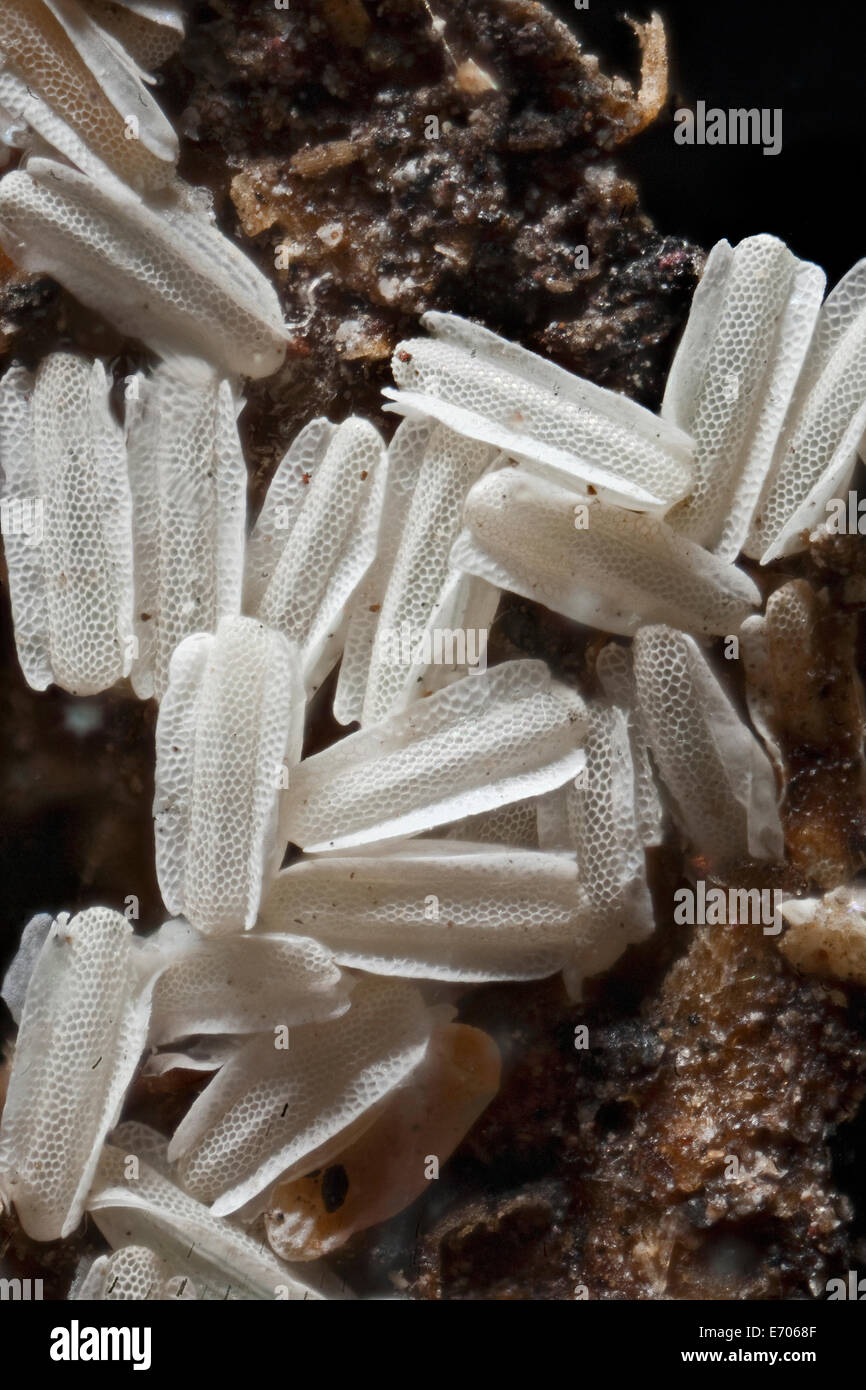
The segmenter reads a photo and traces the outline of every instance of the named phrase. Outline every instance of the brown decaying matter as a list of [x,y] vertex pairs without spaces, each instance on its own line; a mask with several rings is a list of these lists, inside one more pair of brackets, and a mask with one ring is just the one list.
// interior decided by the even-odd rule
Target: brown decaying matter
[[825,889],[842,885],[863,867],[866,852],[866,780],[863,759],[862,694],[855,664],[858,622],[856,614],[839,610],[824,591],[820,596],[812,591],[812,643],[798,680],[782,692],[777,706],[779,733],[789,770],[782,813],[788,858],[798,871]]
[[[501,1022],[514,1001],[511,987],[476,1004],[466,1016],[493,1029],[511,1062],[504,1088],[462,1149],[463,1198],[430,1223],[421,1239],[414,1269],[406,1267],[412,1293],[420,1297],[569,1298],[582,1285],[589,1298],[687,1299],[806,1298],[822,1294],[826,1279],[853,1265],[846,1224],[851,1207],[833,1183],[826,1127],[852,1115],[866,1084],[862,1006],[848,1006],[848,992],[794,974],[758,927],[694,928],[688,940],[661,924],[669,956],[686,947],[666,968],[643,949],[632,953],[582,1012],[563,1009],[552,985],[537,989],[504,1040]],[[578,1020],[589,1026],[589,1049],[575,1050],[573,1029]],[[481,1174],[491,1188],[493,1175],[510,1180],[505,1191],[488,1200]],[[732,1157],[740,1164],[738,1181],[728,1176]]]

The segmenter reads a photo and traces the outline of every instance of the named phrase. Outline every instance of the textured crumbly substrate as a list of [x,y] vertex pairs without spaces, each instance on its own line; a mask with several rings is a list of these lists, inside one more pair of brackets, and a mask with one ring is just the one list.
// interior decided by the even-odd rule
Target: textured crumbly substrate
[[[402,1266],[412,1294],[423,1297],[566,1298],[660,1299],[781,1299],[823,1296],[827,1278],[858,1263],[850,1241],[851,1206],[834,1173],[826,1129],[851,1115],[864,1089],[863,1001],[850,1006],[847,992],[811,979],[800,979],[782,961],[774,943],[748,928],[700,927],[665,974],[635,998],[642,963],[627,957],[596,1003],[577,1015],[537,987],[530,1005],[491,994],[468,1011],[483,1013],[485,1027],[521,1008],[520,1024],[504,1042],[512,1051],[513,1074],[456,1159],[453,1181],[463,1187],[444,1212],[426,1212],[414,1267]],[[589,1027],[589,1050],[575,1051],[573,1027],[577,1016]]]
[[[391,431],[379,408],[392,348],[431,306],[471,316],[593,380],[655,407],[703,258],[695,248],[657,232],[641,214],[634,188],[611,170],[611,152],[634,133],[636,110],[538,5],[488,0],[438,4],[453,62],[419,0],[297,0],[289,11],[230,0],[194,8],[190,39],[164,72],[159,96],[182,135],[182,173],[212,190],[219,220],[276,280],[294,336],[284,370],[253,386],[242,420],[257,498],[288,441],[315,415],[364,414]],[[861,991],[799,977],[755,928],[674,929],[665,911],[682,866],[672,849],[654,863],[660,926],[648,945],[631,951],[582,1007],[567,1004],[558,982],[479,989],[464,997],[460,1016],[494,1033],[506,1061],[502,1091],[424,1199],[384,1226],[355,1238],[336,1262],[360,1290],[397,1288],[417,1297],[571,1297],[581,1284],[591,1297],[808,1297],[857,1262],[856,1231],[843,1190],[853,1168],[834,1129],[857,1110],[866,1071]],[[162,920],[151,857],[152,711],[116,691],[82,702],[53,689],[37,699],[25,688],[4,629],[0,737],[10,752],[0,786],[0,838],[10,856],[2,932],[9,951],[34,904],[55,910],[138,895],[144,928]],[[826,677],[809,686],[823,732],[812,745],[791,733],[786,829],[796,870],[827,888],[863,861],[859,752],[841,685],[857,646],[863,563],[845,541],[789,569],[827,587],[837,621],[826,643]],[[32,360],[69,341],[111,360],[119,377],[145,358],[47,280],[16,281],[0,263],[0,349]],[[595,640],[567,621],[506,595],[497,620],[490,656],[534,655],[591,691]],[[48,1297],[63,1296],[88,1230],[71,1242],[38,1248],[5,1218],[0,1240],[11,1273],[43,1274]],[[187,1072],[139,1083],[128,1112],[170,1133],[203,1081]],[[324,713],[311,730],[310,752],[337,733]],[[574,1027],[589,1026],[589,1049],[574,1049]],[[740,1182],[724,1178],[728,1158],[739,1159]],[[589,271],[574,266],[579,246],[589,247]],[[439,118],[439,139],[424,135],[429,115]],[[284,247],[287,268],[273,272],[276,248]]]

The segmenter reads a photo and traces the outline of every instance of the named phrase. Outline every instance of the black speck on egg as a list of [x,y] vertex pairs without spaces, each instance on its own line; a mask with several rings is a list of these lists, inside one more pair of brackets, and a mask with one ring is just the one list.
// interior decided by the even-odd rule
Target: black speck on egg
[[345,1201],[349,1186],[348,1176],[344,1167],[338,1163],[327,1168],[323,1176],[321,1186],[321,1195],[326,1212],[330,1214],[338,1210]]

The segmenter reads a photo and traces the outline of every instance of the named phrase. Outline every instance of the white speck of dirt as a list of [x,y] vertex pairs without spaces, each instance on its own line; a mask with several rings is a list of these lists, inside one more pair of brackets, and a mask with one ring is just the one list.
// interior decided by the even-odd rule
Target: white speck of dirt
[[317,229],[316,234],[325,245],[332,249],[338,246],[343,239],[344,231],[343,223],[338,222],[324,224]]

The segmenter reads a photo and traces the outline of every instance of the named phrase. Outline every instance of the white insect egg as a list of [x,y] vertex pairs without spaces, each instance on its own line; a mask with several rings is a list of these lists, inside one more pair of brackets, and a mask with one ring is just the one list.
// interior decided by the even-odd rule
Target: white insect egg
[[177,136],[149,90],[142,73],[128,51],[75,0],[5,0],[0,33],[0,106],[14,115],[39,141],[43,141],[83,170],[100,179],[117,179],[140,191],[152,194],[171,186],[178,152]]
[[[13,1202],[24,1229],[37,1240],[54,1240],[71,1234],[79,1223],[104,1139],[117,1119],[147,1036],[152,980],[137,964],[130,924],[118,913],[106,908],[90,908],[71,919],[63,913],[45,934],[43,918],[35,935],[41,942],[24,991],[15,1056],[0,1128],[0,1188]],[[32,957],[33,937],[25,944],[25,955]]]
[[192,1279],[200,1298],[207,1300],[303,1300],[320,1298],[329,1281],[326,1271],[305,1270],[303,1280],[297,1270],[272,1256],[263,1243],[239,1227],[222,1220],[178,1185],[167,1159],[163,1137],[139,1124],[123,1124],[114,1131],[111,1144],[106,1144],[99,1155],[96,1175],[87,1199],[87,1211],[114,1250],[137,1244],[147,1247],[175,1271]]
[[155,970],[159,971],[153,994],[150,1041],[155,1047],[194,1034],[246,1034],[336,1017],[348,1009],[352,982],[343,974],[329,948],[301,934],[241,935],[220,938],[206,937],[183,920],[169,922],[147,941],[147,955],[156,952]]
[[498,979],[531,979],[558,972],[592,928],[574,854],[431,839],[400,842],[386,847],[371,846],[366,853],[305,858],[279,874],[264,902],[256,932],[306,932],[329,947],[339,963],[377,974],[479,983]]
[[785,851],[778,809],[778,796],[773,768],[751,731],[746,726],[692,638],[669,627],[649,626],[639,629],[634,645],[637,697],[653,759],[675,805],[681,830],[696,851],[713,864],[730,865],[747,858],[782,860]]
[[[406,420],[399,426],[389,450],[389,482],[377,559],[362,584],[351,609],[345,651],[334,708],[343,723],[357,718],[365,726],[376,723],[464,674],[485,655],[487,634],[498,601],[499,589],[463,572],[451,562],[451,548],[460,526],[468,488],[495,458],[495,451],[433,422]],[[446,651],[442,634],[450,635]]]
[[763,564],[806,547],[809,532],[825,518],[826,501],[847,486],[866,427],[866,260],[860,260],[835,286],[823,305],[783,429],[777,443],[770,472],[761,495],[745,549],[749,555],[760,558]]
[[406,415],[432,416],[459,433],[495,447],[567,483],[593,487],[602,496],[625,507],[662,513],[688,493],[692,476],[692,445],[687,434],[624,397],[593,385],[478,326],[453,315],[429,312],[421,319],[432,337],[399,343],[391,364],[398,390],[385,390],[394,403],[390,408]]
[[245,609],[295,643],[300,652],[303,682],[311,696],[340,658],[349,605],[375,559],[388,478],[386,449],[376,429],[366,421],[352,416],[337,428],[321,418],[308,424],[279,464],[247,546],[244,598]]
[[249,1203],[280,1176],[283,1180],[326,1164],[346,1141],[346,1135],[421,1063],[440,1010],[427,1008],[418,989],[406,982],[371,977],[358,982],[349,1011],[334,1021],[292,1029],[288,1047],[276,1047],[273,1033],[255,1036],[208,1084],[177,1129],[168,1150],[184,1188],[200,1201],[211,1203],[214,1216],[223,1216]]
[[213,374],[198,383],[187,381],[165,363],[147,377],[137,377],[127,411],[127,451],[132,498],[135,577],[134,627],[138,651],[131,675],[137,695],[162,697],[167,684],[170,658],[182,639],[196,632],[214,632],[220,619],[240,614],[244,550],[247,473],[236,424],[237,405],[229,382]]
[[90,308],[95,309],[122,332],[139,337],[163,358],[190,366],[189,358],[201,358],[228,373],[260,378],[274,373],[284,361],[287,335],[275,291],[254,265],[197,210],[189,211],[178,203],[155,209],[119,185],[98,182],[54,161],[32,158],[25,169],[13,171],[0,181],[0,242],[13,261],[24,269],[51,274]]
[[670,525],[731,563],[743,547],[762,487],[771,466],[774,447],[810,343],[825,284],[825,276],[818,266],[798,260],[781,241],[767,235],[745,238],[733,251],[726,241],[718,242],[710,252],[667,383],[661,414],[693,436],[695,448],[695,476],[690,494],[669,516]]
[[157,876],[168,911],[185,917],[202,932],[218,935],[240,932],[254,924],[264,883],[278,868],[284,844],[279,827],[279,793],[300,757],[304,702],[297,652],[281,634],[248,617],[222,619],[215,635],[197,634],[182,641],[170,662],[168,686],[160,708],[156,734],[156,786],[154,804]]
[[109,407],[109,383],[103,365],[72,353],[57,352],[44,359],[34,375],[14,365],[0,381],[0,466],[3,470],[4,538],[19,662],[29,684],[40,691],[53,682],[79,696],[103,691],[130,671],[135,648],[133,626],[132,507],[123,434]]
[[551,679],[545,664],[535,661],[510,662],[482,674],[468,676],[384,722],[354,734],[301,763],[289,785],[284,826],[287,839],[310,851],[340,849],[427,830],[460,816],[491,809],[557,787],[580,770],[585,759],[581,747],[586,728],[586,708],[578,693]]
[[655,517],[604,504],[513,467],[488,474],[471,489],[465,507],[465,526],[452,551],[452,563],[497,586],[517,592],[580,622],[611,632],[632,635],[642,623],[664,621],[697,633],[734,633],[760,602],[758,587],[741,571],[726,564]]
[[160,67],[179,46],[184,36],[186,6],[180,3],[166,3],[162,0],[79,0],[105,33],[114,38],[133,59],[148,69]]
[[71,1301],[165,1301],[176,1299],[190,1301],[199,1299],[198,1287],[188,1276],[175,1270],[171,1264],[143,1245],[128,1245],[107,1256],[100,1256],[80,1269],[68,1296]]

